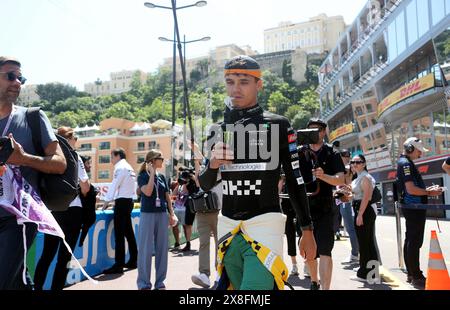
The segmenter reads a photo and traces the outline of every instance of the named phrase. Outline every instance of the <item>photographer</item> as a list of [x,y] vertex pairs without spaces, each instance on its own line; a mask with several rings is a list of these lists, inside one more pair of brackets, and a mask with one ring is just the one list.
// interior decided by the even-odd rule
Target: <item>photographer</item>
[[[44,112],[40,111],[41,145],[44,150],[45,156],[38,156],[33,144],[31,130],[27,123],[26,115],[27,109],[14,105],[26,80],[22,74],[20,61],[13,58],[0,56],[0,132],[4,137],[8,136],[13,146],[13,151],[2,168],[3,170],[9,165],[20,166],[20,172],[25,180],[34,190],[38,191],[38,172],[61,174],[66,170],[66,160],[50,123]],[[27,276],[27,285],[23,284],[22,276],[24,269],[24,261],[25,255],[24,244],[29,250],[37,233],[37,225],[33,223],[18,224],[16,216],[0,206],[0,290],[10,290],[31,289],[31,279]],[[7,189],[11,189],[13,185],[3,173],[1,177],[2,181],[0,187],[2,193]],[[0,199],[6,199],[2,194]]]
[[[319,129],[319,140],[315,143],[302,145],[299,152],[300,162],[300,167],[306,186],[308,192],[311,215],[314,227],[314,236],[317,243],[317,252],[316,259],[308,262],[307,264],[311,278],[311,290],[316,290],[321,287],[326,290],[330,289],[332,273],[332,259],[331,254],[334,244],[334,238],[335,234],[334,230],[333,195],[333,186],[344,185],[344,178],[345,168],[339,153],[334,150],[332,145],[324,144],[324,139],[326,135],[326,123],[319,119],[312,119],[308,122],[307,129]],[[319,271],[317,260],[320,256],[320,260]],[[321,278],[319,283],[318,270]]]
[[172,195],[176,196],[174,207],[174,211],[176,215],[179,220],[178,226],[173,227],[173,232],[175,239],[175,250],[179,247],[180,242],[179,229],[179,225],[184,225],[183,228],[186,240],[186,246],[180,251],[186,252],[191,250],[191,243],[190,243],[192,232],[192,226],[195,218],[195,214],[191,211],[188,205],[189,195],[198,192],[199,188],[197,181],[195,177],[194,171],[185,167],[181,167],[179,170],[178,185],[173,192]]

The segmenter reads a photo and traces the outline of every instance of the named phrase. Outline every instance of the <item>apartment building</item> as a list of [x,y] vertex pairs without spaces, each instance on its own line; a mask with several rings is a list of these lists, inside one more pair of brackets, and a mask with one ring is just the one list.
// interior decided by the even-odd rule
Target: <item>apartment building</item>
[[138,75],[141,83],[145,83],[147,78],[147,74],[139,70],[122,70],[124,71],[114,72],[110,74],[111,81],[105,81],[97,80],[96,82],[90,83],[85,84],[84,91],[94,97],[102,96],[107,95],[113,95],[122,93],[127,92],[131,90],[131,84],[135,76]]
[[[206,70],[206,73],[223,69],[225,62],[235,56],[240,55],[247,55],[251,56],[257,53],[249,46],[244,46],[240,47],[234,44],[229,44],[227,45],[219,46],[210,51],[208,55],[191,58],[186,58],[186,75],[189,80],[190,75],[193,70]],[[173,64],[173,57],[165,58],[163,63],[160,67],[171,71]],[[177,56],[176,63],[176,72],[177,80],[180,81],[182,80],[182,75],[180,62]]]
[[[408,137],[415,136],[421,139],[430,151],[417,163],[427,185],[436,184],[450,186],[450,179],[441,169],[442,162],[450,154],[449,143],[450,126],[448,115],[450,90],[447,82],[450,59],[450,50],[444,47],[450,45],[450,0],[371,0],[362,10],[354,22],[342,35],[319,70],[321,116],[328,122],[330,143],[339,139],[341,146],[351,150],[355,153],[364,153],[368,160],[368,167],[382,189],[384,205],[392,209],[393,184],[396,177],[396,162],[403,149],[403,143]],[[430,198],[434,202],[441,203],[450,202],[450,194],[446,193],[443,197]],[[446,216],[443,210],[435,216]]]
[[271,53],[289,50],[293,50],[300,48],[309,54],[321,54],[334,48],[339,38],[345,30],[346,26],[342,16],[335,16],[329,17],[325,13],[311,18],[307,21],[298,23],[286,22],[282,22],[276,27],[264,30],[264,53]]
[[172,136],[171,123],[166,121],[160,120],[152,124],[146,123],[137,123],[122,119],[112,118],[103,121],[97,126],[88,126],[74,129],[79,138],[76,147],[81,155],[91,156],[92,160],[91,181],[94,183],[108,183],[112,181],[114,167],[111,162],[111,151],[116,148],[121,147],[126,150],[127,160],[138,173],[148,151],[152,149],[160,149],[165,159],[163,174],[170,176],[172,160],[173,157],[181,161],[182,154],[180,151],[180,144],[181,128],[176,125],[176,135],[174,138],[174,157],[172,154]]

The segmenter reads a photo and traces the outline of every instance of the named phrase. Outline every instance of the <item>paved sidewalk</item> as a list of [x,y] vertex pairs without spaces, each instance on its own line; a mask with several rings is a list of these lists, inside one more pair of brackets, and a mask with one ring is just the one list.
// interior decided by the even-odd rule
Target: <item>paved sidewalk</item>
[[[358,265],[342,265],[341,262],[350,255],[350,244],[348,238],[341,238],[341,242],[336,240],[333,252],[333,276],[331,288],[335,290],[410,290],[415,288],[406,283],[406,276],[402,270],[398,268],[398,263],[395,228],[395,218],[387,216],[378,216],[377,221],[376,234],[383,265],[381,269],[383,280],[381,284],[371,285],[350,280],[355,273],[352,269]],[[198,264],[198,251],[199,243],[197,239],[192,242],[192,251],[186,253],[174,252],[169,252],[169,266],[167,278],[165,283],[168,290],[197,290],[202,289],[191,282],[191,275],[197,272]],[[121,275],[101,275],[94,278],[99,281],[98,286],[86,280],[65,289],[69,290],[136,290],[137,270],[130,270]],[[439,221],[443,232],[438,236],[444,255],[449,265],[450,251],[450,221]],[[436,221],[429,219],[426,226],[424,241],[421,253],[421,266],[425,273],[427,269],[430,232],[431,228],[437,230]],[[289,277],[288,281],[293,285],[296,290],[309,290],[310,279],[305,279],[301,271],[299,276]],[[284,260],[290,270],[292,265],[289,258],[285,253]],[[297,256],[300,271],[304,270],[301,257]],[[214,253],[213,240],[211,238],[211,253]],[[154,284],[154,265],[153,263],[152,281]],[[213,284],[215,277],[214,272],[210,280]],[[213,259],[211,259],[211,270],[214,270]],[[404,233],[404,222],[403,224],[403,235]]]

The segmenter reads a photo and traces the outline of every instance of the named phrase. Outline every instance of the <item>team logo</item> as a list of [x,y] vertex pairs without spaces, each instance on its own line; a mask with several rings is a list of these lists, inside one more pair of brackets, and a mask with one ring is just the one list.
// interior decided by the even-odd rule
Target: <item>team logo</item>
[[292,160],[299,159],[299,156],[297,152],[292,154],[291,153],[291,158]]
[[298,177],[297,180],[297,184],[300,185],[304,184],[304,181],[302,177]]
[[288,142],[291,143],[296,142],[297,137],[296,134],[292,134],[288,136]]
[[300,168],[300,164],[298,160],[296,161],[291,163],[293,169],[296,170],[294,169],[298,169]]
[[292,152],[297,152],[297,145],[296,143],[293,143],[289,144],[289,150],[292,154]]

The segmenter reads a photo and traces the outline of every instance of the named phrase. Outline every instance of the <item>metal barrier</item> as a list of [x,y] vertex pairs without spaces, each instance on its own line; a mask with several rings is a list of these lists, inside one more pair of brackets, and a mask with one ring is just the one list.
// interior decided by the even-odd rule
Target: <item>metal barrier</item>
[[394,205],[395,209],[396,220],[397,240],[398,255],[399,263],[399,268],[404,269],[403,251],[403,247],[401,233],[402,235],[401,226],[401,221],[400,208],[408,209],[421,210],[450,210],[450,205],[440,204],[402,204],[395,201]]

